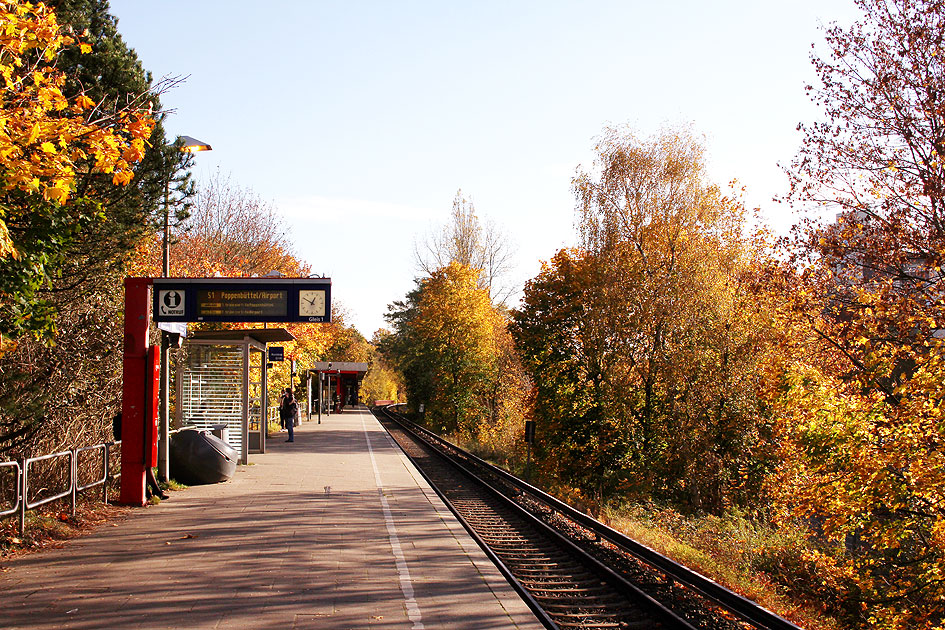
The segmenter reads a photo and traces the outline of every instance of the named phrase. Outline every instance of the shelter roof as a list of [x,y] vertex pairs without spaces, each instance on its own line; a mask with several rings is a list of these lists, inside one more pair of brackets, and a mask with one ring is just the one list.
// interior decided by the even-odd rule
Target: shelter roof
[[316,362],[310,370],[313,372],[342,372],[353,373],[351,372],[364,373],[368,371],[368,363],[352,362]]
[[246,336],[262,344],[277,342],[293,341],[295,338],[290,331],[284,328],[255,328],[253,329],[219,330],[199,331],[191,332],[188,339],[194,340],[232,341],[237,342],[242,341]]

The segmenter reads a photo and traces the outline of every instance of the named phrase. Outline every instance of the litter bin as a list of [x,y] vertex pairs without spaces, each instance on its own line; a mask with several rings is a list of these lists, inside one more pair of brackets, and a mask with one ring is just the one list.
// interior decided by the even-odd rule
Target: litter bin
[[228,425],[224,423],[219,424],[215,424],[211,426],[210,433],[224,442],[228,444]]

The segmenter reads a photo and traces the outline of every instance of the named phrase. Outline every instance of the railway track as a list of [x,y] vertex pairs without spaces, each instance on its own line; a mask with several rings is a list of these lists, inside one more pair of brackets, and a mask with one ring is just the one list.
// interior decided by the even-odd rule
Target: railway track
[[514,477],[486,463],[387,410],[375,410],[380,421],[538,616],[547,628],[617,629],[674,628],[709,630],[744,630],[752,627],[767,630],[799,630],[798,627],[635,542]]

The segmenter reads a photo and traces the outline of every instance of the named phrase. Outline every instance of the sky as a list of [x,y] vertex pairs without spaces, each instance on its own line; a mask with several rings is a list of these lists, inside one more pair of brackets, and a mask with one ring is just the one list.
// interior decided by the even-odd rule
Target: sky
[[859,16],[851,0],[741,0],[642,2],[636,0],[528,1],[360,1],[274,0],[263,5],[257,0],[110,0],[121,36],[155,78],[177,77],[185,80],[162,96],[168,136],[189,135],[211,144],[214,150],[196,155],[195,177],[206,182],[218,172],[272,204],[283,217],[299,256],[319,275],[331,276],[333,300],[346,308],[349,321],[368,338],[385,323],[386,306],[414,288],[414,244],[447,222],[458,190],[474,203],[478,216],[504,232],[516,251],[511,281],[521,288],[559,248],[577,245],[571,179],[578,168],[591,169],[595,139],[608,126],[626,126],[645,138],[668,126],[689,125],[706,140],[710,178],[723,187],[734,178],[747,188],[746,202],[760,209],[774,230],[784,231],[795,221],[788,206],[771,201],[787,187],[781,165],[789,164],[801,143],[796,124],[821,117],[804,90],[815,78],[810,61],[811,45],[823,43],[821,25],[850,23]]

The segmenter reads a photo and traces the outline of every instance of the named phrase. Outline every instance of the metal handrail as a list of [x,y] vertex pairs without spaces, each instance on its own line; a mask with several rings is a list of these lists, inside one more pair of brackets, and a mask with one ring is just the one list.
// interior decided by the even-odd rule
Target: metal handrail
[[22,469],[19,462],[13,461],[6,462],[0,462],[0,467],[11,467],[15,469],[14,484],[16,500],[12,508],[4,511],[0,511],[0,518],[1,518],[15,514],[20,510],[20,493]]
[[[25,531],[25,516],[27,511],[67,496],[71,496],[72,515],[75,515],[75,489],[76,481],[75,451],[71,450],[30,458],[23,459],[22,492],[20,502],[20,530],[21,536]],[[69,457],[70,486],[58,494],[44,498],[34,503],[29,502],[29,478],[28,474],[29,464],[61,457]]]
[[[74,492],[80,492],[100,485],[103,486],[103,502],[107,504],[107,489],[105,485],[108,479],[108,470],[109,444],[105,443],[96,445],[84,447],[75,450],[76,472],[76,480]],[[81,485],[78,482],[78,458],[80,453],[86,452],[96,450],[102,450],[101,469],[100,477],[87,484]]]
[[[15,469],[15,498],[14,507],[0,512],[0,518],[5,518],[14,514],[19,514],[19,532],[21,536],[25,533],[26,523],[26,512],[59,499],[70,497],[72,516],[76,514],[77,493],[102,485],[102,502],[108,503],[108,481],[120,478],[120,472],[111,475],[110,460],[113,446],[120,446],[121,441],[103,443],[15,461],[0,462],[0,467],[10,467]],[[69,487],[58,493],[32,502],[28,500],[29,484],[29,468],[30,464],[62,457],[68,457],[69,473]],[[78,463],[80,454],[89,451],[102,451],[99,476],[85,483],[79,483],[78,474]]]

